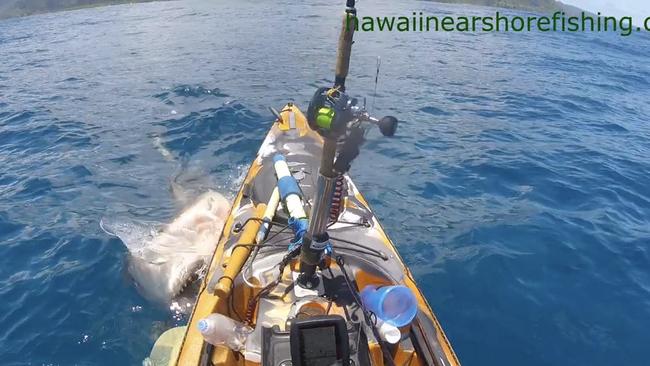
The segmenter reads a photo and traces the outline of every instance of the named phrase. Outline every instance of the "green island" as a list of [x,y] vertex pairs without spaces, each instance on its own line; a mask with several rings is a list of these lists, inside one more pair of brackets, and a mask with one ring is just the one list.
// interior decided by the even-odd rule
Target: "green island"
[[[36,14],[98,6],[155,1],[157,0],[0,0],[0,19],[14,17],[24,16]],[[564,11],[568,14],[578,14],[583,10],[554,0],[436,0],[436,2],[445,3],[459,3],[506,8],[546,13],[560,10]]]
[[156,1],[160,0],[0,0],[0,19],[46,13],[69,10],[73,10],[92,7],[133,3],[138,3]]
[[563,11],[568,14],[573,15],[580,14],[583,10],[574,6],[566,4],[560,1],[550,0],[436,0],[434,2],[460,4],[468,4],[520,10],[543,13],[551,13],[557,11]]

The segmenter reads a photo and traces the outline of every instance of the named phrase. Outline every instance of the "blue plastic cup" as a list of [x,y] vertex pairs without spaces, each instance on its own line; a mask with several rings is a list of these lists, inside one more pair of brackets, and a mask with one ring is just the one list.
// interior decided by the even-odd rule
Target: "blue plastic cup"
[[375,314],[377,318],[389,324],[399,328],[410,324],[417,314],[418,308],[417,301],[412,291],[407,287],[401,285],[393,286],[379,286],[370,285],[365,287],[361,292],[361,297],[364,307]]

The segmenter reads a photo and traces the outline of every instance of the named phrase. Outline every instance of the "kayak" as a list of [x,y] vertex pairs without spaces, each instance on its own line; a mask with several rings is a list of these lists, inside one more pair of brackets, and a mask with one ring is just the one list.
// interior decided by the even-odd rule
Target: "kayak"
[[[295,235],[284,230],[288,217],[285,209],[279,204],[273,218],[274,223],[263,243],[255,244],[254,239],[264,222],[252,219],[262,217],[277,184],[273,158],[279,154],[284,156],[307,204],[312,201],[323,140],[320,135],[310,129],[305,116],[296,105],[287,104],[281,111],[262,144],[235,199],[185,333],[177,335],[183,338],[166,364],[191,365],[288,365],[282,361],[291,360],[291,322],[300,319],[331,316],[344,320],[352,363],[362,365],[385,365],[382,351],[351,292],[371,286],[405,285],[415,295],[417,314],[409,325],[399,330],[399,340],[390,350],[395,365],[460,365],[439,323],[398,252],[364,198],[347,174],[342,176],[339,192],[340,212],[328,228],[334,255],[323,271],[323,294],[302,294],[292,285],[295,274],[295,259],[283,273],[281,281],[275,288],[257,299],[257,309],[249,310],[250,303],[265,285],[266,277],[275,274],[276,266],[286,254],[288,244]],[[199,321],[215,312],[251,326],[252,332],[248,335],[247,346],[243,354],[224,346],[214,346],[206,343],[198,327]],[[347,289],[344,269],[355,289]]]
[[198,295],[187,326],[170,329],[160,336],[144,364],[148,366],[251,365],[273,366],[386,365],[417,365],[456,366],[460,364],[441,326],[402,259],[367,202],[347,173],[358,154],[370,126],[377,126],[384,136],[394,136],[399,121],[394,117],[373,118],[358,100],[347,95],[345,86],[354,29],[345,25],[349,17],[356,14],[353,0],[347,0],[337,55],[334,86],[318,88],[305,114],[294,103],[288,103],[279,111],[271,109],[276,118],[251,165],[231,208]]

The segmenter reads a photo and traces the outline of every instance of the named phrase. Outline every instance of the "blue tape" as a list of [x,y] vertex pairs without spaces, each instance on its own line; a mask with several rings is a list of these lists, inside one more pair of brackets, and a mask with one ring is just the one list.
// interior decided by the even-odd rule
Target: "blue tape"
[[331,256],[333,249],[331,243],[332,242],[328,242],[328,243],[325,249],[324,250],[323,254],[327,256]]
[[302,193],[299,187],[297,182],[293,176],[286,176],[279,179],[277,184],[281,198],[284,201],[288,195],[292,194],[296,194],[302,198]]
[[304,235],[308,229],[308,220],[305,218],[298,218],[290,217],[288,222],[289,227],[293,230],[294,234],[294,239],[289,245],[289,250],[290,252],[302,245]]
[[[288,225],[294,232],[294,240],[289,243],[288,251],[291,252],[293,251],[302,245],[304,236],[308,229],[309,224],[308,219],[304,218],[297,219],[291,216],[288,221]],[[328,240],[325,244],[322,255],[325,256],[331,256],[333,250],[332,246],[331,241]]]
[[307,232],[308,226],[308,220],[305,218],[298,218],[290,217],[288,221],[289,228],[290,226],[292,230],[293,230],[296,237],[302,237]]
[[273,158],[273,162],[276,163],[278,161],[286,161],[286,158],[281,154],[276,154]]
[[303,239],[301,237],[299,240],[295,240],[289,243],[288,252],[292,252],[296,249],[302,245],[302,243]]

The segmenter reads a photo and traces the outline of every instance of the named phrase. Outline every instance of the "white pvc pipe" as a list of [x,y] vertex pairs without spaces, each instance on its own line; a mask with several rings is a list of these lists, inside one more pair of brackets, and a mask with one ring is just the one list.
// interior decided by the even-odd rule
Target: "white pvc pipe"
[[[284,201],[290,216],[298,219],[302,218],[306,218],[307,216],[304,210],[302,200],[298,194],[289,194]],[[287,164],[286,160],[282,159],[277,159],[274,164],[275,169],[278,181],[284,177],[292,177],[291,173]]]

